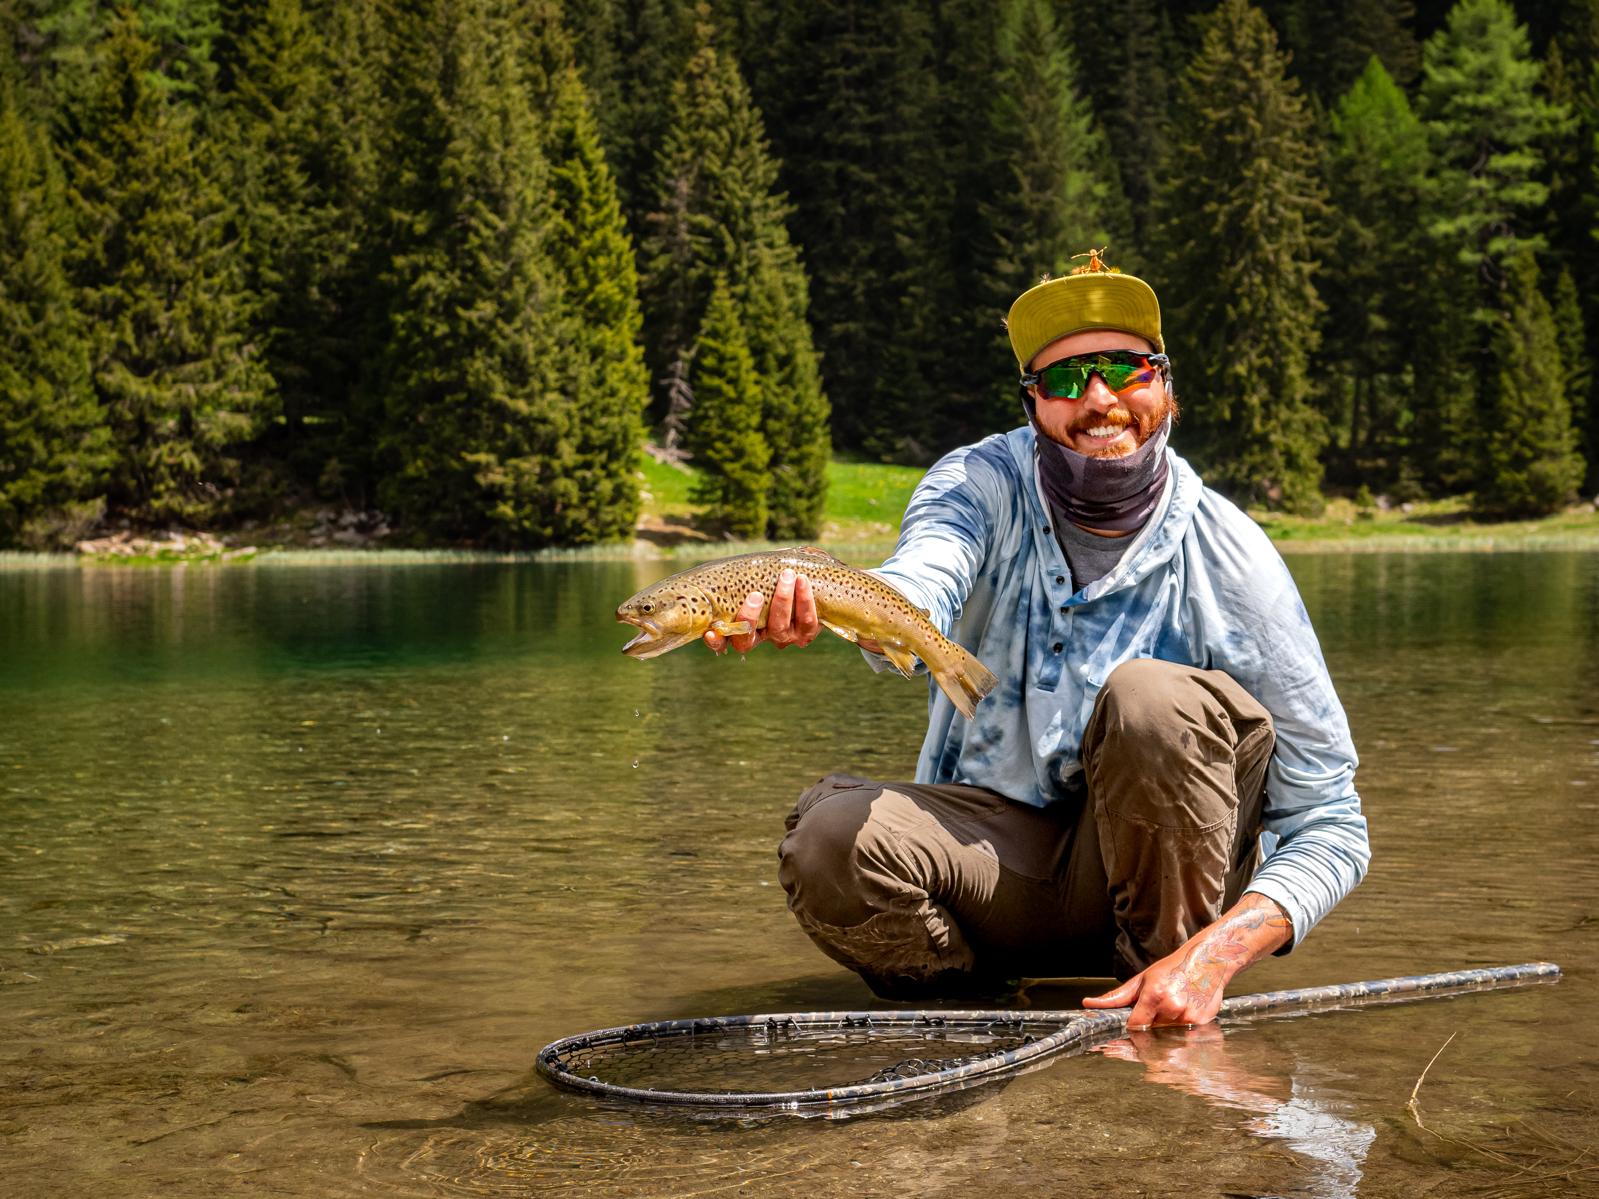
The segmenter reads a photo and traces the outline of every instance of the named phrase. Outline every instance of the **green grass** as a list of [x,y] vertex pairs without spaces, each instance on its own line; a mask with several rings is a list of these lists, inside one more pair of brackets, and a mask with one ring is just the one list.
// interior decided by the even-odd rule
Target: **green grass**
[[1599,545],[1599,512],[1587,503],[1544,518],[1487,522],[1471,513],[1468,496],[1424,501],[1409,505],[1409,512],[1397,507],[1386,510],[1359,506],[1347,498],[1330,498],[1322,516],[1304,518],[1252,509],[1250,514],[1284,549],[1482,549],[1521,546],[1532,548]]
[[837,524],[841,528],[868,527],[874,531],[895,531],[912,492],[925,472],[921,468],[834,460],[828,466],[828,495],[824,519]]
[[647,455],[641,455],[639,468],[644,496],[644,512],[662,517],[685,518],[692,515],[694,509],[688,497],[698,472],[658,461]]
[[[1297,517],[1257,510],[1249,513],[1286,552],[1327,552],[1599,548],[1599,512],[1588,503],[1542,519],[1496,522],[1474,518],[1465,497],[1416,503],[1408,510],[1359,507],[1350,499],[1332,498],[1319,517]],[[641,457],[639,466],[645,495],[640,539],[632,543],[515,553],[451,550],[304,548],[266,549],[252,561],[262,564],[353,562],[390,565],[406,562],[629,558],[642,556],[699,559],[764,547],[772,543],[724,541],[696,524],[697,510],[690,498],[696,472]],[[828,468],[829,491],[817,542],[855,564],[865,564],[885,556],[893,547],[904,508],[923,471],[918,468],[835,459]],[[71,554],[0,553],[0,569],[58,566],[83,561]],[[165,557],[139,559],[138,565],[168,565],[172,561]],[[185,560],[214,561],[213,555]]]
[[[822,527],[815,541],[851,560],[886,552],[896,539],[899,522],[913,489],[925,471],[919,468],[834,460],[828,466],[828,492]],[[640,465],[644,498],[641,524],[647,529],[665,527],[683,534],[686,539],[681,545],[662,547],[673,556],[702,552],[707,545],[730,552],[768,543],[719,541],[696,527],[697,509],[689,498],[697,472],[691,468],[675,467],[644,455]]]
[[[1256,509],[1249,513],[1275,541],[1288,551],[1431,550],[1530,548],[1599,548],[1599,510],[1583,504],[1546,518],[1512,521],[1486,521],[1472,515],[1467,497],[1417,502],[1408,510],[1358,507],[1352,499],[1334,497],[1319,517],[1298,517]],[[818,542],[854,562],[892,547],[903,510],[923,471],[919,468],[836,460],[828,466],[829,492]],[[643,468],[647,493],[645,513],[685,526],[692,522],[695,509],[689,499],[694,470],[666,466],[646,457]],[[690,544],[672,551],[674,555],[697,552]]]

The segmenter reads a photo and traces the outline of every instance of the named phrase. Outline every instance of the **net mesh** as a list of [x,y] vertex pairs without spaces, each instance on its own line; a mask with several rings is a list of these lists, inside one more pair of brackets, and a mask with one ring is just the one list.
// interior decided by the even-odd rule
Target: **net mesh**
[[558,1067],[580,1078],[647,1091],[760,1092],[796,1092],[909,1078],[973,1063],[1027,1045],[1059,1026],[1016,1020],[965,1022],[930,1018],[911,1025],[845,1018],[831,1023],[799,1023],[792,1020],[774,1020],[743,1026],[666,1031],[642,1031],[639,1036],[573,1043],[560,1054]]

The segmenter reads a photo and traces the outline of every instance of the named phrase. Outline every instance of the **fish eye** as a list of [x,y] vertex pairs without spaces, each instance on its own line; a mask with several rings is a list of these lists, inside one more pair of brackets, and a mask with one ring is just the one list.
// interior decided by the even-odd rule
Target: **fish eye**
[[643,612],[649,612],[653,611],[654,606],[653,602],[647,601],[641,604]]

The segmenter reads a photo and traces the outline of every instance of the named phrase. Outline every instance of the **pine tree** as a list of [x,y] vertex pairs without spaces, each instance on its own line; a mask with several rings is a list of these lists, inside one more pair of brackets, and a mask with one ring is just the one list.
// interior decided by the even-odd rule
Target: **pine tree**
[[1525,248],[1542,249],[1530,216],[1547,200],[1547,188],[1538,177],[1543,164],[1539,144],[1566,121],[1566,114],[1537,95],[1538,65],[1531,59],[1527,33],[1504,0],[1461,0],[1450,13],[1447,26],[1425,43],[1419,108],[1432,139],[1439,186],[1431,232],[1443,248],[1476,270],[1483,287],[1480,318],[1491,325],[1499,308],[1494,298],[1504,279],[1501,261]]
[[86,96],[92,89],[98,47],[105,31],[105,13],[99,0],[5,0],[0,6],[0,29],[10,29],[19,71],[29,91],[38,97],[40,110],[55,119],[68,103]]
[[727,280],[719,276],[715,282],[692,357],[693,405],[689,417],[687,442],[702,473],[692,498],[707,507],[707,515],[734,537],[757,538],[765,533],[768,517],[766,497],[771,482],[768,471],[769,451],[760,429],[763,408],[755,366]]
[[[150,49],[145,83],[157,92],[199,104],[210,99],[217,74],[213,52],[225,29],[219,0],[123,0],[111,5],[99,0],[6,0],[17,7],[16,37],[27,45],[31,69],[58,105],[80,99],[94,91],[96,78],[105,66],[104,54],[110,45],[107,35],[122,14],[132,13]],[[231,0],[230,9],[254,4],[258,0]]]
[[1243,0],[1225,0],[1196,26],[1203,35],[1199,51],[1180,81],[1176,123],[1187,135],[1174,149],[1166,186],[1157,198],[1166,275],[1157,289],[1166,297],[1165,327],[1178,383],[1189,397],[1178,437],[1212,485],[1242,499],[1313,511],[1319,505],[1320,453],[1327,432],[1311,398],[1309,360],[1317,345],[1317,318],[1322,306],[1311,280],[1314,264],[1312,229],[1325,204],[1311,141],[1311,121],[1265,17]]
[[151,85],[152,45],[142,37],[137,14],[125,8],[114,20],[103,50],[99,88],[69,114],[66,133],[69,189],[77,230],[69,269],[93,330],[91,356],[97,394],[108,415],[121,456],[112,477],[111,500],[142,519],[194,519],[215,511],[238,475],[234,451],[253,434],[254,422],[270,401],[271,382],[245,337],[252,313],[252,298],[241,286],[231,247],[224,239],[230,210],[217,180],[214,148],[196,137],[191,119]]
[[154,48],[149,68],[154,72],[151,82],[160,90],[168,90],[187,97],[200,98],[210,94],[216,75],[211,49],[223,31],[220,0],[134,0],[133,7],[139,16],[142,32]]
[[[1577,297],[1585,329],[1586,356],[1599,355],[1599,0],[1573,0],[1561,7],[1560,20],[1543,65],[1544,92],[1552,104],[1569,109],[1573,120],[1567,132],[1550,140],[1547,150],[1550,191],[1546,214],[1546,233],[1556,259],[1578,284]],[[1574,410],[1580,426],[1585,429],[1584,454],[1590,472],[1584,490],[1599,490],[1599,389],[1590,388],[1584,402]]]
[[387,103],[382,82],[391,72],[383,0],[343,0],[324,9],[317,24],[325,54],[320,71],[328,85],[318,90],[314,123],[321,135],[306,168],[327,209],[316,288],[324,317],[311,349],[323,371],[317,385],[318,419],[328,431],[326,437],[307,438],[310,461],[316,463],[318,490],[360,503],[375,502],[382,404],[374,386],[388,335],[383,277],[393,230],[382,186],[392,105]]
[[716,277],[726,277],[769,406],[766,427],[774,489],[768,501],[774,536],[810,536],[816,531],[826,486],[828,411],[808,324],[809,297],[806,276],[786,230],[787,202],[777,189],[777,166],[767,149],[762,121],[732,61],[716,46],[707,8],[700,9],[698,48],[673,92],[672,123],[658,163],[658,206],[644,250],[653,372],[664,388],[690,350]]
[[1340,400],[1343,482],[1387,489],[1421,473],[1407,458],[1414,415],[1409,400],[1416,381],[1414,347],[1421,315],[1418,281],[1424,276],[1430,247],[1417,231],[1421,218],[1421,188],[1430,171],[1426,132],[1403,93],[1376,56],[1329,116],[1329,140],[1326,172],[1331,194],[1334,244],[1320,275],[1320,289],[1327,305],[1318,375],[1325,381],[1323,391]]
[[381,503],[415,530],[431,537],[520,548],[580,539],[583,508],[574,471],[577,416],[559,390],[558,362],[559,300],[550,283],[546,242],[549,230],[548,171],[518,69],[516,30],[493,0],[439,1],[408,13],[396,30],[406,106],[397,115],[397,127],[412,148],[392,196],[399,222],[395,254],[385,278],[391,295],[389,343],[377,384],[386,408],[382,448],[388,470],[379,490]]
[[517,31],[517,48],[522,81],[528,102],[534,113],[546,121],[555,111],[567,82],[567,74],[577,69],[575,42],[563,18],[564,0],[508,0],[508,19]]
[[1493,388],[1496,365],[1488,346],[1507,309],[1505,262],[1526,250],[1542,249],[1533,214],[1548,196],[1540,177],[1540,144],[1562,123],[1563,115],[1535,92],[1539,67],[1530,57],[1527,34],[1503,0],[1461,0],[1450,12],[1446,25],[1425,42],[1418,111],[1427,126],[1434,164],[1423,218],[1434,248],[1425,288],[1431,305],[1417,349],[1436,368],[1419,379],[1417,406],[1429,439],[1428,479],[1434,487],[1456,488],[1481,475],[1484,438],[1479,399]]
[[795,205],[791,231],[804,252],[810,284],[812,327],[830,392],[843,398],[831,415],[836,443],[881,457],[926,462],[970,426],[966,316],[970,298],[960,295],[953,222],[960,147],[946,135],[956,114],[945,91],[932,14],[922,0],[817,0],[784,8],[776,19],[763,56],[749,67],[764,105],[769,105],[784,186]]
[[708,10],[702,9],[697,29],[698,47],[672,91],[670,124],[656,164],[656,204],[643,245],[647,326],[653,374],[659,379],[692,346],[716,276],[726,274],[735,293],[742,294],[751,275],[758,245],[784,234],[785,204],[776,190],[776,167],[766,148],[761,120],[732,60],[717,48]]
[[640,342],[642,319],[639,305],[637,272],[613,177],[606,164],[588,95],[574,68],[561,77],[548,147],[554,220],[550,248],[552,270],[565,296],[569,327],[563,353],[571,371],[567,397],[577,415],[574,461],[579,506],[587,511],[573,520],[577,540],[607,541],[631,536],[641,503],[635,468],[650,390]]
[[1588,349],[1589,333],[1584,321],[1578,290],[1570,270],[1562,267],[1557,277],[1552,303],[1553,317],[1564,370],[1565,389],[1568,405],[1577,434],[1577,449],[1591,473],[1599,456],[1599,429],[1595,423],[1593,362]]
[[[586,89],[608,162],[615,163],[622,150],[622,108],[628,92],[640,84],[635,71],[624,68],[621,58],[622,45],[629,32],[624,26],[626,0],[563,0],[564,27],[572,34],[574,61]],[[653,57],[650,69],[660,69],[660,55]]]
[[1000,319],[1016,296],[1046,276],[1065,274],[1075,254],[1116,241],[1126,224],[1115,176],[1104,168],[1112,158],[1089,103],[1077,91],[1076,66],[1046,0],[1008,0],[1001,11],[997,36],[999,73],[992,79],[985,164],[990,187],[979,208],[988,251],[976,282],[984,303],[970,323],[987,333],[980,350],[984,361],[1002,368],[987,372],[998,384],[987,389],[992,402],[983,424],[992,429],[1017,416],[1016,388],[1008,372],[1009,344]]
[[746,288],[743,310],[748,313],[746,329],[763,401],[762,432],[769,449],[768,535],[779,540],[812,539],[819,533],[827,491],[827,466],[830,455],[829,404],[823,392],[817,358],[810,338],[807,285],[804,273],[785,241],[761,248]]
[[1420,47],[1415,34],[1415,7],[1411,0],[1342,0],[1336,4],[1321,0],[1289,0],[1285,3],[1264,6],[1291,52],[1293,72],[1309,95],[1331,102],[1351,87],[1374,55],[1380,60],[1387,74],[1402,86],[1408,86],[1416,77],[1420,59]]
[[1171,138],[1172,83],[1185,65],[1186,43],[1174,36],[1172,7],[1155,0],[1075,0],[1070,23],[1063,26],[1062,34],[1071,44],[1085,48],[1100,45],[1105,31],[1114,31],[1116,43],[1135,48],[1138,69],[1100,70],[1098,61],[1079,58],[1080,77],[1097,113],[1128,206],[1129,226],[1124,240],[1113,249],[1124,268],[1142,273],[1152,267],[1149,242],[1152,201],[1159,186]]
[[330,286],[347,251],[348,216],[327,186],[333,181],[324,166],[333,129],[324,119],[332,103],[323,67],[329,57],[318,30],[306,19],[299,0],[262,0],[248,20],[236,16],[227,71],[226,130],[233,143],[234,194],[240,200],[240,257],[248,285],[261,302],[255,326],[262,357],[276,383],[281,421],[271,424],[254,464],[258,485],[267,485],[265,457],[288,457],[303,481],[316,482],[333,450],[338,425],[326,418],[332,405],[324,392],[327,383],[347,374],[340,360],[348,347],[328,334],[337,317],[338,288]]
[[1523,252],[1506,263],[1508,279],[1507,308],[1495,327],[1492,346],[1496,366],[1490,389],[1483,473],[1476,491],[1476,507],[1487,513],[1511,516],[1542,515],[1555,511],[1572,498],[1583,476],[1584,464],[1577,450],[1557,327],[1551,307],[1538,289],[1537,270],[1531,252]]
[[594,109],[630,229],[636,241],[641,241],[648,229],[648,216],[655,204],[655,163],[670,125],[672,91],[694,49],[695,5],[689,0],[566,0],[569,29],[582,32],[573,42],[580,71],[594,98]]
[[62,180],[47,139],[25,119],[15,99],[16,79],[9,73],[10,46],[0,46],[0,544],[50,547],[57,536],[70,535],[104,508],[99,491],[110,456],[109,438],[91,384],[87,340],[64,269],[68,224]]

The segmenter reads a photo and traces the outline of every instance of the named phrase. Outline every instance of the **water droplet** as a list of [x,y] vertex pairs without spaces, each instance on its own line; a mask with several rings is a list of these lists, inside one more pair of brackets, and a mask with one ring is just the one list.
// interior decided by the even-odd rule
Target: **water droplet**
[[510,736],[506,735],[502,735],[502,742],[508,742]]
[[640,765],[639,760],[635,758],[632,762],[631,765],[634,770],[638,769]]

